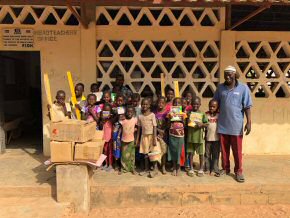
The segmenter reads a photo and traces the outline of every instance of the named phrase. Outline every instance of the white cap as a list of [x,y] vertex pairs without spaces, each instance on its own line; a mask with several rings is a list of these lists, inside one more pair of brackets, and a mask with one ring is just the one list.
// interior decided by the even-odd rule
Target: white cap
[[224,71],[231,72],[237,73],[236,72],[236,68],[233,66],[230,65],[226,67]]

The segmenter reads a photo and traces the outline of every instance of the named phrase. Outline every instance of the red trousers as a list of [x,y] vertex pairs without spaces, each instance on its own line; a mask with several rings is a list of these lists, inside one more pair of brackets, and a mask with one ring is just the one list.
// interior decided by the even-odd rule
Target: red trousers
[[234,170],[235,174],[242,174],[242,141],[243,137],[242,135],[236,136],[220,134],[220,138],[222,157],[222,167],[228,174],[230,171],[230,158],[229,160],[230,154],[230,148],[232,148],[232,151],[234,159],[235,165]]
[[111,139],[109,142],[105,142],[103,150],[104,155],[108,156],[107,157],[105,161],[106,161],[106,165],[108,166],[112,166],[113,164],[113,142]]

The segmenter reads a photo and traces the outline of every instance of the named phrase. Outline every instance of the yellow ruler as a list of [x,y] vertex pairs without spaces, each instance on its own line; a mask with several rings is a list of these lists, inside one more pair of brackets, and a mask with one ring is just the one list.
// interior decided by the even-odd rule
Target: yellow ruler
[[174,87],[175,97],[180,97],[179,86],[179,85],[178,81],[174,81]]
[[164,73],[162,73],[160,74],[161,78],[161,94],[164,98],[165,96],[165,82]]
[[69,71],[67,71],[67,76],[68,80],[71,93],[71,99],[73,106],[74,107],[75,107],[75,110],[77,119],[79,120],[81,119],[81,115],[79,109],[74,106],[76,105],[74,104],[77,104],[77,98],[76,100],[75,90],[72,78],[71,72]]
[[44,84],[47,100],[47,101],[50,106],[50,111],[49,109],[50,115],[50,117],[53,122],[54,118],[54,113],[52,113],[52,99],[50,85],[49,78],[47,73],[44,73]]

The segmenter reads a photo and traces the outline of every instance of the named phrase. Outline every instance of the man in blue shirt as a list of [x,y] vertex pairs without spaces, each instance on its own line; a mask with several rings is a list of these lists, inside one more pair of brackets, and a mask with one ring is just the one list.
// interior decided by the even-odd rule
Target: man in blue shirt
[[[243,128],[244,130],[246,135],[250,134],[251,128],[251,113],[252,101],[249,89],[247,85],[243,84],[237,80],[236,69],[232,66],[228,66],[224,71],[224,76],[225,82],[219,85],[217,91],[215,92],[214,99],[218,101],[219,105],[220,112],[218,122],[218,132],[220,136],[222,155],[222,163],[223,171],[215,175],[219,176],[225,172],[228,174],[230,173],[230,162],[229,158],[230,154],[230,147],[232,149],[235,165],[234,171],[238,182],[244,182],[245,180],[242,171],[242,150]],[[244,128],[243,127],[244,117],[245,113],[247,122]]]

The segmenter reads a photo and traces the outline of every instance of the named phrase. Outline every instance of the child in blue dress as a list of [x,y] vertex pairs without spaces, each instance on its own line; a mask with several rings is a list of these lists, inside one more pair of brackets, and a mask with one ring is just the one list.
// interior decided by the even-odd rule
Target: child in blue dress
[[113,152],[115,160],[115,170],[118,170],[120,174],[121,172],[121,161],[120,163],[121,155],[121,147],[122,127],[119,121],[121,121],[125,119],[125,110],[124,103],[125,105],[124,96],[120,94],[118,94],[116,98],[116,101],[113,108],[114,119],[113,132]]

